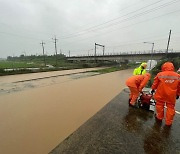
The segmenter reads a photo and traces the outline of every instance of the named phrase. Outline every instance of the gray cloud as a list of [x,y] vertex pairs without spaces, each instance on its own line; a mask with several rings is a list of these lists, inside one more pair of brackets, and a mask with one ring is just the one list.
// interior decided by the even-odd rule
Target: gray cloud
[[[0,49],[1,57],[5,57],[9,55],[21,55],[25,50],[27,54],[41,54],[41,50],[40,41],[43,40],[46,42],[45,49],[48,54],[54,54],[54,45],[52,41],[52,37],[57,36],[58,40],[58,52],[61,48],[66,55],[70,49],[72,55],[82,54],[86,54],[89,52],[93,53],[94,43],[100,43],[106,45],[106,52],[116,52],[146,50],[151,50],[151,44],[144,44],[141,42],[148,41],[155,42],[155,49],[165,49],[167,41],[169,30],[172,29],[172,35],[170,47],[176,50],[180,49],[179,45],[180,37],[180,7],[179,2],[172,4],[173,0],[165,0],[150,6],[150,4],[158,2],[158,0],[149,1],[147,0],[138,0],[134,1],[126,0],[55,0],[51,1],[47,0],[0,0],[0,38],[1,44]],[[163,8],[147,13],[144,12],[147,10],[153,9],[159,6]],[[168,6],[162,7],[166,2],[170,2]],[[149,5],[147,8],[139,9]],[[142,13],[142,14],[136,17],[134,16]],[[102,51],[99,47],[99,53]]]

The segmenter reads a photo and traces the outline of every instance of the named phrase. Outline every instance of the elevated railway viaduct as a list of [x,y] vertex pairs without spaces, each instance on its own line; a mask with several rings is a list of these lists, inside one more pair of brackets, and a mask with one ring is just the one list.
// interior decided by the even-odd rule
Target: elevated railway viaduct
[[157,51],[152,53],[150,52],[145,52],[127,53],[114,54],[102,55],[91,55],[79,56],[75,56],[67,57],[67,60],[70,61],[74,62],[75,61],[113,61],[122,62],[129,61],[134,62],[139,61],[139,62],[151,60],[151,59],[156,60],[160,60],[168,57],[169,58],[176,57],[180,57],[180,52],[170,52],[168,53],[160,51]]

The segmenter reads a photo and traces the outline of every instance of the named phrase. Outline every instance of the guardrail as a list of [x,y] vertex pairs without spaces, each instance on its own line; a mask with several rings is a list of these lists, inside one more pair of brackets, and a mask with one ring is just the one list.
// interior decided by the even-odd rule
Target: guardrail
[[165,50],[160,50],[156,51],[156,49],[153,53],[150,51],[144,51],[128,52],[116,53],[112,53],[108,54],[108,53],[104,55],[100,54],[96,54],[96,56],[92,55],[83,55],[67,57],[67,60],[72,61],[84,61],[88,60],[92,61],[96,60],[100,61],[104,60],[105,62],[106,60],[113,61],[128,61],[126,60],[134,61],[138,61],[136,60],[142,61],[146,61],[150,59],[159,60],[166,57],[168,56],[166,55],[171,56],[176,55],[177,57],[177,53],[180,57],[180,51],[169,51],[167,54]]

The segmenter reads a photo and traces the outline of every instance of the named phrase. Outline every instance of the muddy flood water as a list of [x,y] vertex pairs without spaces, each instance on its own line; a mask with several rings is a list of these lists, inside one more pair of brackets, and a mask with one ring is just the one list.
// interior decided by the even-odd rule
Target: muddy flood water
[[70,71],[53,72],[10,76],[0,77],[0,120],[1,124],[0,129],[0,153],[5,154],[44,154],[49,153],[52,149],[91,117],[120,92],[125,86],[125,80],[132,74],[132,70],[124,70],[116,72],[98,75],[100,74],[88,72],[81,73],[88,70],[74,70]]

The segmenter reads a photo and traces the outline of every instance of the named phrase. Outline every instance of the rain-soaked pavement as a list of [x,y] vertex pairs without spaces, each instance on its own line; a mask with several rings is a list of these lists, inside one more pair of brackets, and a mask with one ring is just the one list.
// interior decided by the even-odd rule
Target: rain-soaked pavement
[[[149,154],[180,154],[180,116],[177,112],[175,116],[174,122],[171,128],[165,127],[164,120],[161,124],[156,122],[154,117],[154,113],[152,112],[141,109],[136,109],[128,106],[128,89],[124,89],[122,92],[113,99],[103,108],[96,114],[74,132],[49,153],[56,154],[63,154],[61,153],[70,154],[78,154],[83,153],[96,154],[118,154],[122,153],[135,154],[133,153],[142,154],[144,153]],[[180,112],[180,100],[178,100],[176,106],[176,110]]]

